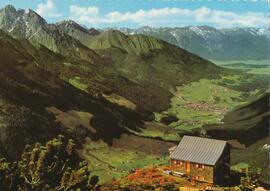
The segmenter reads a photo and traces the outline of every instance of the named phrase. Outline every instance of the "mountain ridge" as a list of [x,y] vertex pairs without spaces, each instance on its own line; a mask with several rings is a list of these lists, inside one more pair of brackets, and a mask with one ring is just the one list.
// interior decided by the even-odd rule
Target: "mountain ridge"
[[166,27],[162,28],[142,27],[137,29],[121,28],[117,29],[127,34],[143,34],[153,36],[185,49],[191,52],[199,55],[208,59],[219,60],[240,60],[255,59],[253,60],[262,59],[270,59],[269,55],[270,47],[270,33],[268,29],[262,28],[255,28],[251,27],[243,28],[217,29],[213,27],[207,26],[189,26],[185,27],[178,27],[172,28]]
[[0,10],[0,29],[8,33],[15,38],[21,38],[26,39],[36,46],[42,45],[55,52],[60,53],[66,56],[73,57],[77,59],[83,59],[93,63],[96,62],[103,62],[95,52],[86,47],[77,40],[62,32],[53,24],[48,24],[45,19],[44,19],[34,11],[30,9],[26,10],[20,9],[16,10],[12,5],[8,5]]
[[[207,25],[199,26],[176,27],[172,28],[166,27],[154,28],[146,26],[135,29],[125,28],[116,28],[101,30],[97,30],[93,28],[89,29],[71,20],[66,20],[58,22],[54,24],[49,24],[35,12],[31,9],[27,10],[20,9],[16,10],[12,5],[8,5],[0,10],[0,28],[5,31],[18,38],[25,38],[29,40],[33,43],[41,44],[54,51],[66,55],[70,55],[77,58],[88,60],[95,62],[100,58],[93,52],[90,53],[91,45],[94,37],[107,30],[116,29],[128,35],[136,35],[140,34],[154,37],[160,39],[184,49],[190,52],[211,60],[245,60],[270,59],[269,53],[270,49],[270,33],[267,29],[250,27],[242,28],[238,27],[234,28],[226,28],[218,29]],[[72,37],[76,36],[76,38],[69,38]],[[132,47],[135,49],[139,47]]]

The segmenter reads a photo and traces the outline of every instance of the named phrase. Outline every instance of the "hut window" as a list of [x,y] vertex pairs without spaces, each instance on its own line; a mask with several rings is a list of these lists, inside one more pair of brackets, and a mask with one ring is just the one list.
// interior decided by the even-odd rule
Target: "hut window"
[[178,166],[182,166],[182,161],[175,161],[175,163],[174,164]]
[[180,166],[184,165],[183,164],[183,162],[181,161],[177,161],[177,165]]
[[206,167],[202,164],[196,164],[196,168],[204,169]]

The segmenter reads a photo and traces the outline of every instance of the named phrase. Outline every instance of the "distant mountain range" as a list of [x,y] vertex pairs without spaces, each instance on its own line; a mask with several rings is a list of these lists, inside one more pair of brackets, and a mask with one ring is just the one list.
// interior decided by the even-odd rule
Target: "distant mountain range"
[[[270,34],[269,29],[263,28],[244,28],[218,29],[208,26],[188,26],[186,27],[167,28],[167,27],[162,28],[142,27],[137,29],[121,28],[117,28],[115,29],[129,35],[141,34],[154,37],[163,40],[207,59],[220,60],[257,60],[270,59]],[[89,60],[96,63],[98,58],[96,54],[85,47],[89,45],[93,36],[97,35],[104,30],[88,29],[70,20],[64,21],[54,24],[48,24],[45,20],[32,10],[24,10],[22,9],[16,10],[13,6],[9,5],[0,10],[0,28],[14,37],[27,39],[33,43],[40,44],[56,52],[66,55]]]
[[199,55],[207,59],[220,60],[255,60],[270,59],[270,33],[269,29],[265,28],[243,28],[221,29],[217,29],[212,27],[206,26],[189,26],[185,27],[168,28],[166,27],[162,28],[142,27],[137,29],[121,28],[117,29],[127,34],[140,34],[149,35],[163,40],[187,50],[191,52]]

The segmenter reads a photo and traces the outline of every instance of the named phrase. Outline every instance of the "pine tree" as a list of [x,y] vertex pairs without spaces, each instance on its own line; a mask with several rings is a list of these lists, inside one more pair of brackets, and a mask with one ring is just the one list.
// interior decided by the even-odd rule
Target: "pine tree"
[[81,191],[94,189],[97,183],[98,182],[90,178],[90,174],[88,170],[88,165],[86,161],[80,159],[76,151],[76,145],[74,140],[70,139],[66,142],[63,136],[59,135],[58,138],[48,141],[44,146],[38,142],[33,146],[27,145],[21,156],[21,160],[17,163],[10,163],[3,159],[0,160],[0,190],[10,190],[14,191],[18,190],[29,191],[43,191],[48,190],[64,191],[81,190]]

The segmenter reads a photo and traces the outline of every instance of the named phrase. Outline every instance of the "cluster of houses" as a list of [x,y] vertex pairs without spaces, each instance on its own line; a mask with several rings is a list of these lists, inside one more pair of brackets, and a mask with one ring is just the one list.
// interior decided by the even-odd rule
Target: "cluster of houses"
[[186,176],[193,180],[205,182],[213,184],[218,184],[222,182],[225,178],[229,176],[230,172],[230,146],[226,141],[207,138],[198,137],[190,136],[184,136],[180,142],[178,146],[173,147],[169,149],[172,172],[174,175]]

